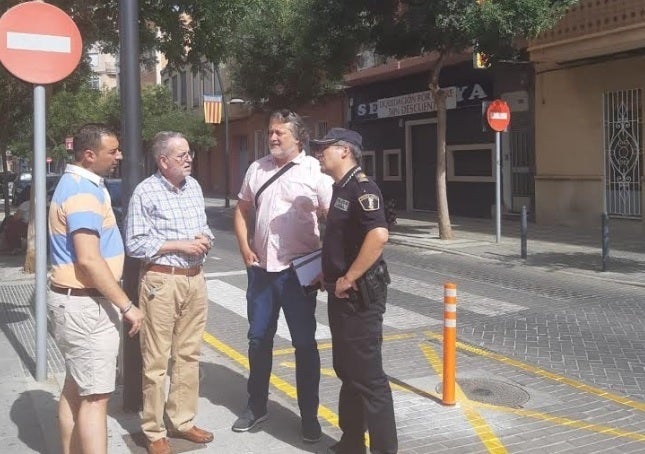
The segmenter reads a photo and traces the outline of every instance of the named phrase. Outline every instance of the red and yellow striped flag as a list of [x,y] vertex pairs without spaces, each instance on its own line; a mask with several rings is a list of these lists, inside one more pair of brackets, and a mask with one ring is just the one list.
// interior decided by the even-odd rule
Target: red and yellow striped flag
[[204,107],[204,114],[206,123],[213,123],[218,124],[221,122],[222,114],[222,95],[204,95],[203,101]]

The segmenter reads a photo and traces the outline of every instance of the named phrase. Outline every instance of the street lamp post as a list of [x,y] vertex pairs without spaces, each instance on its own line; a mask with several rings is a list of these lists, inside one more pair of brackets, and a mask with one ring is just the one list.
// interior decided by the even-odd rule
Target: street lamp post
[[214,71],[217,78],[222,100],[222,111],[224,119],[224,145],[225,193],[225,207],[230,208],[230,176],[229,131],[229,104],[240,104],[244,102],[243,99],[235,98],[228,100],[224,92],[222,81],[218,65],[214,63]]
[[230,195],[229,186],[230,188],[229,175],[230,171],[229,166],[229,132],[228,123],[229,119],[228,110],[228,103],[224,91],[218,64],[214,64],[214,71],[217,78],[222,98],[222,110],[224,118],[225,131],[224,140],[224,161],[225,199],[225,207],[230,208]]

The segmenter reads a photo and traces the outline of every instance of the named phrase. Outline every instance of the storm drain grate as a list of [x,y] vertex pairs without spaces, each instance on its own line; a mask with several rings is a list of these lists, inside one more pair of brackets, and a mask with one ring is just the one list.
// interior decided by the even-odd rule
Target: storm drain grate
[[[461,379],[457,379],[457,383],[466,396],[471,400],[483,403],[514,408],[521,408],[530,398],[530,394],[517,385],[510,384],[499,380],[483,378],[465,378]],[[437,386],[437,392],[442,393],[442,383]]]

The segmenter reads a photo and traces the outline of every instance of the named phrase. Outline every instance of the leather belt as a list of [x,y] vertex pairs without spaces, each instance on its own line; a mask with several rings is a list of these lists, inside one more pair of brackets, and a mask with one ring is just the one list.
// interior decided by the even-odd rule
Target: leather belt
[[150,271],[162,273],[167,274],[178,275],[192,277],[198,275],[202,270],[202,266],[196,266],[188,268],[184,268],[165,265],[159,264],[149,264],[144,267],[145,271]]
[[76,296],[97,297],[101,297],[103,296],[97,289],[93,288],[73,288],[59,287],[50,283],[49,289],[53,292],[70,296]]

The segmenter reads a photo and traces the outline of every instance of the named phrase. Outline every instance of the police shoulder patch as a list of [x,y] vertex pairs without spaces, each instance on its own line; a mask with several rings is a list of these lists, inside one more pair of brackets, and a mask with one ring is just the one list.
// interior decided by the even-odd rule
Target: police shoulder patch
[[356,178],[358,182],[365,182],[369,181],[369,180],[365,173],[361,171],[355,174],[355,178]]
[[377,211],[380,207],[380,201],[378,196],[374,194],[364,194],[358,198],[359,203],[364,211]]

